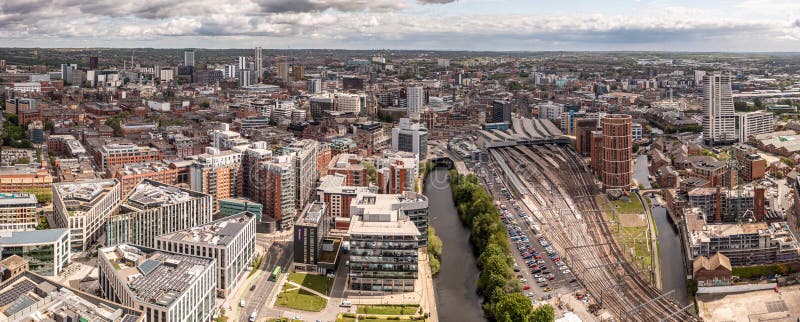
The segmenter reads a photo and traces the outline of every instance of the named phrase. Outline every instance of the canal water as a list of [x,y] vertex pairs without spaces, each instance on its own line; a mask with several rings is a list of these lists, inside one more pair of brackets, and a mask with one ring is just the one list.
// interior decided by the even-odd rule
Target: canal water
[[437,168],[428,175],[425,184],[425,194],[428,198],[430,222],[443,242],[443,252],[440,273],[434,278],[434,282],[439,321],[446,322],[485,321],[481,307],[481,299],[476,292],[477,281],[479,273],[469,239],[470,231],[461,223],[452,199],[451,191],[448,180],[449,173],[446,169]]
[[[667,214],[666,208],[659,206],[653,206],[651,209],[658,232],[659,252],[659,256],[661,269],[662,291],[667,292],[674,290],[673,297],[681,304],[686,305],[688,301],[686,285],[686,276],[684,266],[682,248],[679,234],[672,224],[670,219]],[[650,189],[651,185],[649,180],[646,155],[640,155],[635,159],[633,178],[646,189]]]

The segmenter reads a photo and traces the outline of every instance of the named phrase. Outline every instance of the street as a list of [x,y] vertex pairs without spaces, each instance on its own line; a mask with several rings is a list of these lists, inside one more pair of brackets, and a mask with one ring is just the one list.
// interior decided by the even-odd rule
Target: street
[[[271,245],[267,252],[267,257],[258,269],[263,270],[263,274],[251,285],[255,285],[255,289],[251,291],[248,289],[243,297],[245,304],[244,308],[240,308],[239,321],[248,321],[252,312],[257,311],[259,319],[268,317],[275,316],[274,312],[270,312],[266,309],[270,295],[277,284],[273,281],[269,281],[272,272],[276,266],[280,266],[283,273],[288,267],[291,259],[292,251],[292,242],[276,242]],[[232,305],[239,305],[238,302]]]

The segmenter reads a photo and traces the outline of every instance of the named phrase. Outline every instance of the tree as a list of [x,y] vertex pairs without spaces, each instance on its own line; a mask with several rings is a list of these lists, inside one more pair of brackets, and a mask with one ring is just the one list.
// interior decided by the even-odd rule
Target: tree
[[374,164],[370,162],[364,162],[363,165],[366,169],[368,180],[368,182],[377,184],[377,170]]
[[765,106],[764,107],[764,103],[758,98],[755,98],[753,101],[754,106],[756,110],[763,110]]
[[442,253],[442,247],[443,245],[441,239],[437,236],[433,227],[428,227],[428,252],[436,257],[440,257]]
[[555,317],[555,313],[553,307],[549,305],[545,304],[538,307],[533,311],[528,321],[531,322],[550,322],[554,321]]
[[524,321],[528,320],[532,310],[532,305],[530,299],[520,293],[511,293],[503,297],[497,304],[495,308],[495,313],[494,315],[497,322],[509,322]]
[[749,107],[746,101],[735,101],[734,104],[735,111],[741,111],[739,112],[749,111]]
[[210,103],[207,101],[205,101],[200,104],[200,107],[204,108],[208,108],[210,107]]

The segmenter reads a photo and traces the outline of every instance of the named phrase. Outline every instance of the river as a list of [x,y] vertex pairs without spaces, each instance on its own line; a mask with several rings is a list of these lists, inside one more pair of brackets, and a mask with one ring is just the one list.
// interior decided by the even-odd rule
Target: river
[[481,298],[476,294],[477,281],[479,273],[469,239],[470,231],[461,223],[452,199],[451,190],[447,179],[449,172],[444,169],[438,168],[430,173],[425,183],[425,193],[429,201],[430,222],[443,242],[443,252],[440,273],[434,278],[434,282],[439,320],[445,322],[484,321],[481,305]]
[[[665,208],[659,206],[655,206],[651,208],[658,232],[659,255],[661,271],[662,287],[662,291],[667,292],[671,290],[676,290],[673,297],[683,305],[687,305],[688,297],[686,287],[686,276],[684,266],[682,248],[679,234],[670,221]],[[647,165],[647,156],[643,154],[637,157],[634,164],[633,176],[640,185],[646,189],[650,189],[651,187]]]

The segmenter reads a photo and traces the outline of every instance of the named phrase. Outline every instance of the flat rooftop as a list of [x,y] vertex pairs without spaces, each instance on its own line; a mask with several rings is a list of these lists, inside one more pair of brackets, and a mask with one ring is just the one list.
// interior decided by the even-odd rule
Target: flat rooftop
[[236,235],[240,233],[251,219],[255,217],[255,214],[245,212],[241,213],[225,217],[225,218],[210,222],[204,225],[163,235],[157,237],[157,239],[185,242],[189,243],[210,245],[214,246],[219,245],[226,245],[232,241]]
[[19,278],[0,284],[0,320],[4,321],[25,320],[36,316],[33,320],[48,321],[54,321],[57,315],[65,316],[76,315],[87,321],[122,322],[144,321],[143,313],[103,299],[57,284],[31,272],[24,272]]
[[198,198],[203,196],[203,194],[189,190],[179,188],[175,186],[165,184],[149,180],[142,180],[128,195],[123,202],[123,206],[127,208],[140,209],[148,209],[187,202],[193,199]]
[[118,171],[124,175],[128,175],[149,173],[165,171],[170,169],[170,165],[163,162],[145,162],[143,163],[139,163],[127,164],[121,167],[122,168]]
[[713,322],[734,321],[796,321],[800,313],[800,284],[778,288],[780,292],[776,292],[772,289],[729,294],[698,294],[696,298],[699,316],[705,321]]
[[214,265],[214,260],[210,258],[196,257],[167,252],[126,244],[100,249],[100,251],[115,269],[115,274],[140,301],[151,303],[164,307],[169,307],[203,272],[210,265]]
[[59,229],[50,229],[42,230],[24,231],[0,232],[0,246],[22,245],[54,243],[68,233],[68,229],[64,228]]
[[38,202],[34,194],[26,193],[0,193],[0,207],[4,208],[7,207],[34,205]]
[[99,180],[68,183],[59,183],[54,185],[67,209],[71,211],[84,211],[89,209],[104,195],[113,189],[119,182],[113,179]]
[[348,230],[350,235],[398,236],[420,236],[420,232],[412,221],[404,218],[394,218],[390,221],[366,221],[360,216],[353,216]]

